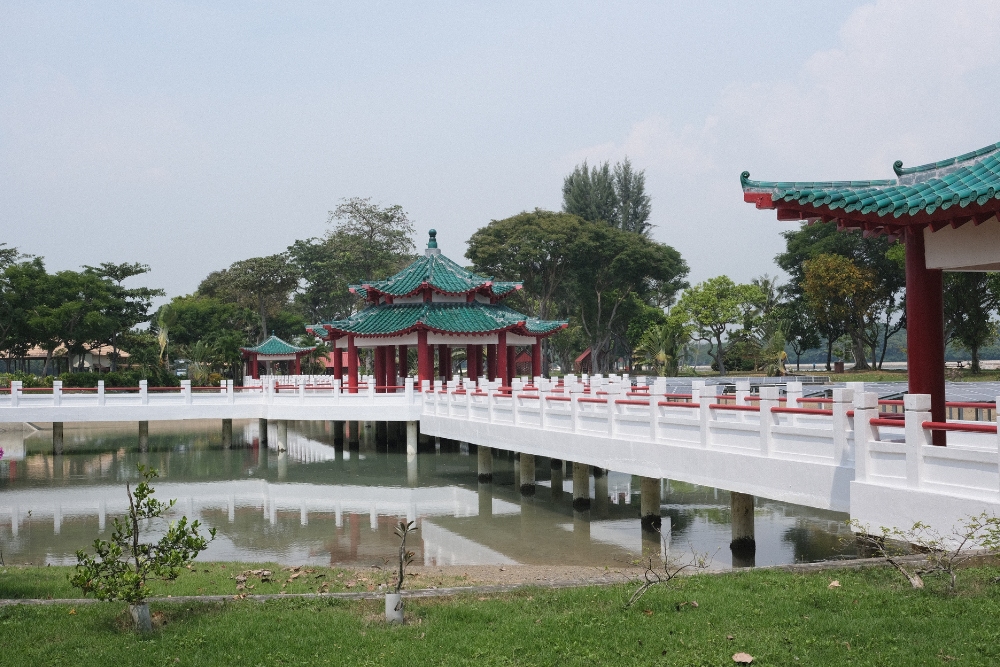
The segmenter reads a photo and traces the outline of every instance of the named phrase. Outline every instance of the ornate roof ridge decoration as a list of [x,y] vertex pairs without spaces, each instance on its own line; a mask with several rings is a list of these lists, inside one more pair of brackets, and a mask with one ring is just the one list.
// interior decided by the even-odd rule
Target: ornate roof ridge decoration
[[306,328],[315,335],[335,338],[350,334],[361,337],[372,336],[402,335],[414,331],[424,330],[448,334],[477,334],[484,335],[504,331],[535,336],[548,336],[568,326],[568,322],[544,320],[526,316],[504,304],[488,304],[474,301],[462,303],[427,302],[396,304],[373,304],[345,319],[312,325]]
[[451,296],[467,295],[471,293],[480,293],[491,298],[502,298],[523,287],[521,282],[494,281],[492,276],[482,276],[467,269],[440,253],[436,239],[436,231],[432,229],[429,233],[430,239],[424,256],[417,259],[408,266],[389,278],[349,286],[350,291],[359,295],[368,300],[375,300],[381,295],[396,297],[406,297],[415,295],[428,288],[438,293]]
[[761,209],[778,209],[778,220],[835,221],[842,227],[861,228],[867,233],[898,234],[905,227],[930,225],[935,231],[948,224],[956,227],[971,221],[977,225],[995,216],[1000,209],[1000,142],[944,161],[904,169],[900,160],[893,165],[897,179],[849,181],[751,181],[749,172],[743,172],[740,178],[745,200]]
[[295,346],[279,338],[273,334],[255,347],[240,347],[241,351],[247,353],[253,353],[270,356],[275,355],[287,355],[304,352],[310,352],[316,349],[316,347],[301,347]]

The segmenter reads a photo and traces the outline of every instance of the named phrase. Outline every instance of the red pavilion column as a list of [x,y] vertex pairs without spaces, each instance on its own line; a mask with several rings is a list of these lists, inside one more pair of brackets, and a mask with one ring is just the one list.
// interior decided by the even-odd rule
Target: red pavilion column
[[504,383],[510,386],[513,379],[517,375],[516,366],[516,346],[511,345],[506,347],[507,365],[507,376]]
[[258,355],[254,354],[251,360],[251,374],[254,379],[260,379],[259,373],[259,369],[257,356]]
[[[941,270],[926,268],[923,228],[908,227],[905,235],[906,267],[907,359],[909,393],[930,394],[932,421],[942,422],[946,420],[944,361],[943,274]],[[932,444],[942,446],[946,444],[946,432],[934,431]]]
[[532,380],[533,382],[535,377],[540,377],[542,373],[542,360],[541,358],[542,346],[540,338],[536,338],[536,342],[531,346],[532,350]]
[[497,345],[493,344],[487,344],[487,379],[492,381],[497,379]]
[[400,345],[399,348],[398,376],[399,375],[405,378],[408,376],[409,367],[408,366],[408,347],[405,345]]
[[336,347],[336,341],[332,341],[335,347],[332,354],[333,358],[333,367],[335,379],[343,381],[343,349]]
[[[390,345],[384,347],[386,383],[387,387],[396,385],[397,371],[396,356],[396,350],[395,346]],[[394,393],[396,389],[386,389],[387,393]]]
[[348,392],[354,394],[358,393],[358,351],[355,342],[354,336],[349,334],[347,338],[348,374]]
[[376,393],[383,393],[386,385],[385,360],[385,350],[384,346],[376,346],[374,349],[374,372],[376,388]]
[[439,374],[444,382],[449,381],[451,370],[451,360],[450,347],[445,344],[438,344],[438,368]]
[[502,331],[498,333],[498,343],[496,347],[495,359],[496,371],[496,378],[500,380],[502,385],[509,386],[508,373],[508,360],[506,339],[507,337],[506,331]]
[[469,344],[466,349],[467,363],[467,370],[468,378],[474,382],[478,381],[482,368],[481,357],[481,346]]
[[433,382],[433,351],[427,341],[427,330],[420,330],[418,333],[418,383],[422,383],[425,380]]
[[294,375],[301,375],[301,355],[297,353],[294,360]]

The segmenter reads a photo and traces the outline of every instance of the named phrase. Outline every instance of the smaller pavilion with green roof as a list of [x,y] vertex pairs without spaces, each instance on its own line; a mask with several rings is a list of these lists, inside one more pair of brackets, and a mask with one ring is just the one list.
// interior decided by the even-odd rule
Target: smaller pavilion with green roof
[[273,362],[293,362],[288,374],[301,375],[301,357],[314,351],[317,347],[297,347],[277,337],[273,333],[270,337],[255,347],[245,348],[240,348],[242,356],[249,366],[250,375],[255,379],[259,379],[259,370],[261,361],[267,364],[268,374],[272,373],[270,365]]
[[[516,347],[531,347],[533,377],[541,374],[541,340],[566,327],[565,321],[546,321],[524,315],[501,302],[523,286],[520,282],[501,282],[473,273],[441,254],[437,244],[435,230],[430,230],[425,254],[400,272],[386,279],[350,286],[350,291],[365,299],[366,307],[347,318],[309,326],[307,331],[332,344],[334,375],[342,378],[346,362],[348,392],[356,392],[358,385],[358,350],[365,347],[374,349],[375,382],[380,392],[396,384],[397,375],[406,375],[408,349],[415,346],[417,350],[418,381],[433,381],[436,375],[447,381],[451,374],[451,351],[457,347],[466,349],[468,377],[474,381],[483,376],[483,354],[485,349],[486,377],[509,386],[513,371]],[[434,350],[438,355],[438,374],[434,372]]]

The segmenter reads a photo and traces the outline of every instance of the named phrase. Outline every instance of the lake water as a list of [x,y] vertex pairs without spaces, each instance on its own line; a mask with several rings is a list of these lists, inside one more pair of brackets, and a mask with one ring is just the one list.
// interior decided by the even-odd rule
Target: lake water
[[[177,499],[172,516],[185,515],[219,531],[203,558],[213,560],[275,561],[286,565],[311,564],[369,566],[393,557],[398,544],[392,530],[401,518],[416,521],[420,528],[413,541],[417,564],[434,565],[514,564],[619,566],[661,545],[658,537],[640,530],[638,478],[612,471],[591,481],[592,510],[583,514],[572,509],[572,476],[553,470],[548,459],[536,459],[537,493],[529,497],[520,495],[513,453],[494,452],[492,484],[478,484],[476,448],[451,442],[427,446],[415,458],[375,445],[374,428],[362,429],[359,451],[336,448],[330,422],[289,423],[288,452],[277,452],[273,423],[268,447],[259,445],[258,422],[235,422],[233,449],[222,449],[219,422],[150,423],[149,453],[139,453],[136,425],[66,426],[64,454],[52,456],[50,431],[4,433],[2,446],[12,455],[0,460],[0,549],[5,563],[75,564],[75,551],[110,533],[112,519],[127,509],[125,482],[135,483],[139,462],[161,472],[154,484],[160,499]],[[847,515],[757,498],[755,565],[809,562],[854,555],[845,545]],[[714,568],[731,567],[728,492],[665,480],[662,484],[663,531],[670,553],[679,558],[692,551],[710,554]]]

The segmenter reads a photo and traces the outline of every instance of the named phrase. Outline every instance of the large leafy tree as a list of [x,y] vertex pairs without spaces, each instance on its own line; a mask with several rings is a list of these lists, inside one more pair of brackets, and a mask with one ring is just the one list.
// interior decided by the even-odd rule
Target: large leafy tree
[[500,280],[519,280],[524,283],[523,296],[532,312],[544,319],[568,315],[566,295],[568,284],[572,279],[574,263],[573,244],[586,224],[580,217],[566,213],[558,213],[537,209],[532,212],[524,212],[506,219],[493,221],[476,231],[469,240],[466,255],[477,272],[494,276]]
[[126,279],[147,273],[151,270],[148,265],[140,263],[117,263],[105,262],[96,267],[84,267],[89,271],[95,274],[109,283],[111,295],[105,315],[109,327],[102,341],[112,346],[111,363],[111,370],[116,371],[119,360],[122,337],[135,326],[148,320],[153,298],[166,295],[163,290],[145,287],[126,287],[122,284]]
[[41,342],[38,329],[33,320],[36,316],[37,311],[47,294],[46,283],[48,277],[41,258],[22,258],[13,255],[13,260],[0,267],[0,351],[5,352],[8,357],[8,367],[12,358],[22,356],[32,346]]
[[65,270],[49,275],[44,282],[44,295],[42,304],[36,309],[32,324],[44,349],[53,350],[60,344],[64,346],[71,359],[75,356],[78,360],[78,370],[84,370],[84,356],[88,349],[107,340],[117,325],[114,315],[119,305],[113,284],[92,271],[87,270],[80,272]]
[[260,328],[258,338],[260,342],[269,335],[268,318],[275,317],[288,304],[289,296],[299,285],[299,272],[284,253],[271,256],[252,258],[235,262],[227,269],[211,273],[199,286],[198,291],[202,295],[233,301],[244,307],[251,308],[256,312]]
[[873,343],[865,335],[865,330],[877,309],[879,292],[873,272],[865,267],[859,267],[847,257],[833,254],[822,254],[804,263],[804,279],[802,284],[805,300],[827,342],[827,366],[829,370],[833,344],[843,332],[851,337],[855,360],[855,368],[866,368],[864,342]]
[[944,308],[945,326],[948,340],[967,350],[971,356],[971,369],[973,373],[980,373],[980,364],[979,353],[980,349],[996,340],[998,333],[998,324],[993,315],[1000,305],[1000,275],[993,273],[948,272],[944,278]]
[[687,265],[676,250],[670,246],[652,241],[641,235],[620,230],[599,222],[585,225],[573,245],[574,265],[573,296],[579,307],[578,318],[591,350],[592,366],[595,372],[606,372],[611,366],[612,342],[616,335],[623,340],[628,324],[626,313],[635,296],[642,300],[650,295],[654,281],[660,286],[669,285],[676,292],[686,286],[684,279],[688,272]]
[[[836,223],[803,224],[800,229],[783,232],[787,250],[776,257],[777,264],[789,274],[791,279],[787,287],[789,297],[793,299],[804,297],[805,263],[822,255],[836,255],[849,259],[857,267],[867,272],[871,278],[874,301],[864,322],[852,327],[847,333],[851,336],[858,368],[867,368],[865,348],[871,349],[873,358],[880,364],[891,336],[905,327],[905,310],[903,298],[905,287],[905,270],[902,260],[902,245],[886,236],[865,236],[859,233],[838,232]],[[881,346],[881,357],[877,358],[876,349]],[[828,358],[833,342],[828,340]],[[844,333],[840,331],[833,339]]]
[[764,296],[759,287],[751,284],[737,284],[726,275],[711,278],[685,291],[678,302],[677,309],[684,314],[685,319],[692,329],[691,337],[695,340],[707,343],[709,347],[708,352],[713,359],[721,375],[726,375],[727,369],[725,361],[727,341],[722,340],[730,328],[746,321],[748,305],[763,302]]

